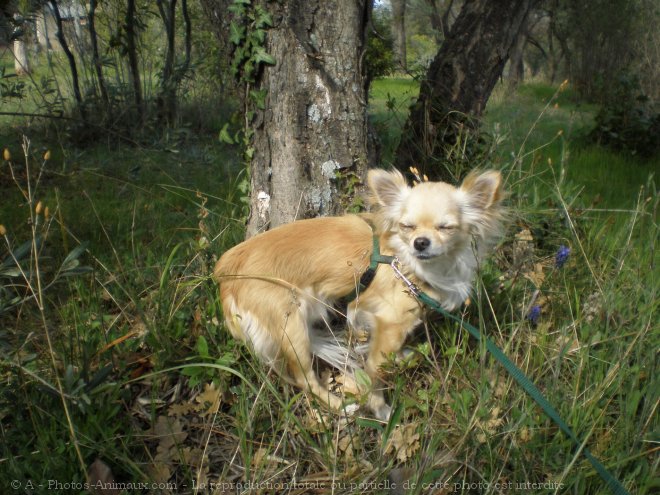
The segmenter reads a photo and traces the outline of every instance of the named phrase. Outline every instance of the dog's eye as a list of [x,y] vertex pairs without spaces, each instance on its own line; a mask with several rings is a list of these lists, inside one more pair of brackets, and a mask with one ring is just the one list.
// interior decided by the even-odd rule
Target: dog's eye
[[413,230],[415,227],[415,225],[407,223],[400,223],[399,225],[400,229],[406,231]]
[[436,228],[441,231],[451,231],[457,228],[456,227],[456,226],[452,224],[438,224]]

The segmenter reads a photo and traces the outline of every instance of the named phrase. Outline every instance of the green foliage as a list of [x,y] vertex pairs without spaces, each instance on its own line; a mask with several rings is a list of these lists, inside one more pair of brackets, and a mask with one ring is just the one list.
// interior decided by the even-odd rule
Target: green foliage
[[[16,245],[16,233],[7,231],[5,226],[1,226],[0,239],[2,243],[2,250],[0,256],[0,315],[32,304],[43,305],[43,294],[67,278],[87,274],[92,271],[91,267],[82,265],[80,260],[87,248],[87,243],[83,242],[68,252],[59,263],[50,254],[54,248],[50,234],[53,218],[48,207],[44,207],[42,202],[35,199],[41,185],[41,180],[52,153],[46,152],[40,167],[32,166],[37,170],[36,177],[30,175],[32,157],[29,152],[30,142],[24,139],[25,168],[27,175],[27,185],[21,185],[17,178],[22,167],[13,162],[8,148],[3,151],[4,156],[3,165],[8,168],[16,186],[22,189],[24,205],[28,207],[30,230],[25,234],[31,238]],[[19,231],[19,236],[25,233]]]
[[[22,296],[9,310],[0,313],[0,459],[0,479],[41,480],[41,473],[49,473],[48,478],[84,483],[88,466],[97,458],[106,459],[117,479],[124,481],[145,481],[158,478],[141,463],[149,442],[159,443],[158,435],[149,432],[162,400],[181,381],[187,383],[185,394],[194,393],[212,381],[224,391],[233,385],[229,368],[237,360],[236,346],[220,327],[216,284],[208,278],[216,256],[242,234],[241,224],[233,220],[241,211],[234,199],[236,159],[220,146],[201,142],[169,153],[129,147],[79,150],[67,149],[77,164],[66,176],[52,171],[62,169],[60,153],[53,153],[43,173],[14,164],[16,182],[3,180],[12,176],[5,161],[0,162],[0,222],[3,226],[0,242],[11,241],[10,256],[0,255],[0,287]],[[23,193],[29,191],[41,198],[51,211],[26,201]],[[27,243],[13,242],[31,235],[33,225],[39,235]],[[83,257],[96,269],[81,275]],[[73,238],[88,238],[88,245],[74,244]],[[198,190],[197,185],[215,193],[211,196]],[[31,213],[29,221],[14,213]],[[177,371],[163,372],[165,368],[178,366]],[[80,449],[83,465],[75,452]]]
[[24,81],[14,79],[6,73],[6,68],[0,64],[0,101],[11,98],[23,98],[25,95],[25,90],[26,86]]
[[276,61],[272,56],[266,52],[266,32],[273,24],[272,16],[263,6],[250,0],[234,0],[229,9],[233,16],[230,26],[229,40],[234,46],[231,65],[231,71],[234,78],[243,84],[254,83],[256,76],[263,65],[274,65]]
[[243,108],[234,115],[232,125],[241,120],[238,129],[230,132],[230,123],[226,123],[221,130],[219,137],[221,141],[230,144],[239,144],[242,150],[245,172],[240,186],[244,195],[241,200],[246,207],[245,219],[249,205],[250,164],[255,151],[252,144],[254,132],[251,125],[256,112],[266,110],[267,89],[258,89],[257,78],[264,65],[273,65],[277,62],[266,50],[266,42],[267,30],[273,26],[272,15],[260,4],[251,0],[233,0],[229,8],[232,18],[229,28],[229,40],[233,47],[230,69],[233,79],[239,84],[242,100]]
[[435,37],[422,34],[413,34],[408,41],[407,49],[408,67],[413,74],[419,74],[422,78],[438,51],[438,46]]
[[[36,300],[34,292],[34,287],[36,282],[35,263],[34,257],[40,255],[45,248],[43,236],[37,234],[34,239],[26,241],[14,249],[7,238],[6,251],[0,263],[0,314],[25,305]],[[83,275],[92,272],[92,267],[81,265],[79,259],[86,249],[86,243],[83,243],[68,253],[58,268],[50,267],[46,265],[39,266],[41,283],[43,283],[42,292],[52,287],[66,277]]]
[[[658,62],[657,39],[650,35],[660,18],[660,12],[654,0],[589,0],[578,2],[561,0],[555,3],[555,27],[559,40],[566,48],[570,71],[569,78],[583,98],[600,103],[606,102],[617,89],[619,75],[623,73],[633,74],[646,80],[656,75]],[[648,84],[646,90],[651,91],[653,85],[657,97],[657,78],[654,83]]]
[[[0,53],[0,72],[6,69],[7,77],[0,77],[0,91],[3,95],[3,111],[41,115],[46,118],[30,124],[40,126],[40,133],[65,137],[77,147],[94,145],[99,139],[166,146],[188,139],[191,132],[208,131],[217,132],[224,119],[231,93],[226,86],[228,75],[223,53],[219,53],[217,40],[210,33],[200,6],[195,2],[188,2],[188,12],[193,26],[191,58],[189,64],[185,52],[185,29],[182,3],[178,2],[175,26],[175,51],[169,71],[163,71],[166,60],[164,25],[153,2],[137,0],[133,29],[135,34],[141,96],[138,105],[129,64],[129,43],[125,1],[108,0],[95,13],[95,26],[99,55],[98,66],[93,63],[88,23],[77,29],[65,28],[65,35],[76,61],[82,99],[80,106],[74,100],[68,63],[55,40],[52,49],[30,53],[31,77],[17,77],[9,72],[14,60],[9,50]],[[176,99],[175,112],[171,112],[170,95]],[[169,74],[168,82],[162,79]]]
[[371,24],[371,28],[368,33],[366,41],[367,44],[365,56],[367,77],[370,81],[391,74],[395,68],[393,49],[393,40],[390,25],[389,11],[382,9],[374,9]]
[[642,92],[637,78],[625,72],[619,77],[615,86],[611,88],[608,96],[595,118],[595,127],[590,135],[591,139],[600,144],[610,147],[615,150],[649,157],[660,153],[660,110]]

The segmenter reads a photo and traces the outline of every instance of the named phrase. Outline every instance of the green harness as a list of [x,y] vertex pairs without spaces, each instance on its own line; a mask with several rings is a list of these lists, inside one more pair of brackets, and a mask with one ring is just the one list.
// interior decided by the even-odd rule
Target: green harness
[[388,256],[380,254],[380,248],[379,237],[374,234],[373,237],[373,248],[369,266],[361,276],[356,290],[353,299],[357,297],[362,292],[367,289],[375,277],[379,264],[388,264],[390,265],[398,259],[393,256]]

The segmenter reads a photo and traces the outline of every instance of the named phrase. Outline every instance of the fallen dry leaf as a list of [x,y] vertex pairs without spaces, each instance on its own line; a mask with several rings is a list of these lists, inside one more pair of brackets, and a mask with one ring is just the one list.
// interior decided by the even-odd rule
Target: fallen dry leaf
[[87,473],[87,479],[93,493],[101,495],[117,495],[121,492],[115,485],[115,480],[110,467],[103,461],[97,458],[89,467]]
[[195,397],[195,402],[199,405],[194,408],[201,416],[205,417],[216,413],[219,409],[221,401],[221,391],[217,389],[214,383],[205,384],[204,391],[199,394]]
[[532,269],[523,274],[526,278],[532,282],[536,288],[540,288],[546,276],[544,272],[544,268],[543,264],[539,263],[535,263],[532,268]]
[[476,435],[477,441],[483,444],[487,442],[487,437],[495,433],[498,427],[502,425],[505,421],[500,417],[501,409],[498,407],[494,407],[491,411],[490,416],[491,417],[484,421],[478,420],[477,425],[482,431]]
[[192,412],[197,410],[195,405],[188,402],[183,402],[185,403],[173,404],[168,408],[167,415],[170,416],[174,416],[181,417],[186,415]]
[[407,461],[420,447],[420,436],[417,432],[417,425],[411,423],[403,426],[397,425],[391,435],[386,444],[385,453],[395,452],[398,460],[403,463]]
[[188,434],[183,431],[183,427],[179,419],[163,416],[159,416],[150,433],[156,437],[159,440],[158,451],[166,451],[173,447],[182,443],[187,438]]
[[160,483],[167,483],[170,479],[172,475],[172,471],[169,465],[163,462],[157,461],[150,465],[148,469],[149,475],[151,479],[155,482]]

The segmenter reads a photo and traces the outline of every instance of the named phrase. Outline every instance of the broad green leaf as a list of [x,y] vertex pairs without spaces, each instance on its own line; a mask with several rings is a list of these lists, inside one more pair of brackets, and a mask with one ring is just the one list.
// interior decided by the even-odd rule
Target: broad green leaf
[[196,348],[198,353],[200,356],[205,358],[209,357],[208,343],[204,336],[200,335],[197,340]]
[[71,251],[66,257],[62,263],[60,270],[65,271],[76,267],[80,264],[78,258],[84,253],[88,246],[88,242],[83,242]]
[[230,31],[229,40],[232,44],[237,45],[241,45],[245,37],[245,27],[238,24],[233,21],[230,25]]
[[253,58],[256,63],[262,63],[270,65],[276,65],[276,59],[271,55],[267,53],[263,47],[258,47],[254,53]]
[[229,133],[228,129],[229,123],[225,123],[221,130],[219,134],[219,140],[227,144],[235,144],[234,140]]

